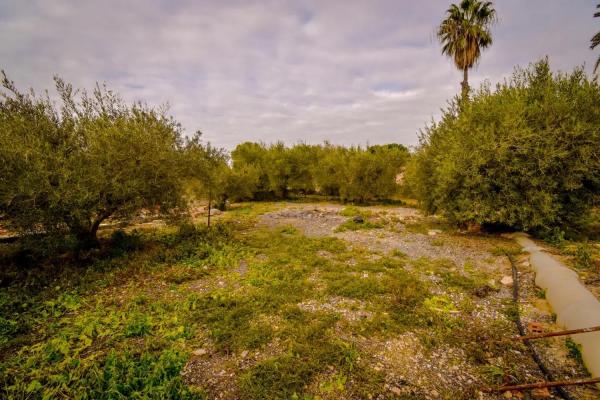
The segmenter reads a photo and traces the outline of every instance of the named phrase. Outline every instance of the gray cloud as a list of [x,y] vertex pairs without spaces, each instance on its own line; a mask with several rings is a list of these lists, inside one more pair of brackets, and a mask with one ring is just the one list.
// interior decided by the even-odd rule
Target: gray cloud
[[[0,65],[20,87],[48,88],[55,73],[80,87],[91,87],[95,81],[104,81],[130,101],[144,100],[151,104],[169,103],[173,114],[190,133],[200,128],[213,144],[231,148],[240,141],[251,140],[319,143],[326,140],[342,144],[399,142],[410,145],[416,144],[418,131],[458,92],[461,74],[440,54],[434,31],[450,1],[256,1],[43,1],[0,0]],[[524,65],[548,54],[555,68],[566,70],[585,63],[590,70],[596,55],[589,48],[589,39],[600,26],[592,17],[595,0],[531,0],[527,1],[503,0],[495,4],[501,19],[494,31],[495,45],[484,54],[479,67],[472,72],[472,82],[477,84],[486,79],[495,82],[509,75],[516,64]]]

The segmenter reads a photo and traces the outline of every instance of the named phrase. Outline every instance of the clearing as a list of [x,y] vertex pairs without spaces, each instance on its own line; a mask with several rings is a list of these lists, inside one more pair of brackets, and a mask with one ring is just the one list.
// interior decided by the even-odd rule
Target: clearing
[[[16,398],[45,393],[55,398],[69,398],[85,389],[90,398],[110,398],[110,393],[168,398],[273,399],[506,399],[506,395],[481,393],[482,387],[544,380],[523,344],[497,341],[517,334],[510,281],[511,266],[506,254],[514,255],[520,271],[522,320],[542,322],[550,329],[557,329],[543,293],[533,286],[533,274],[515,242],[499,236],[461,232],[434,217],[424,217],[414,209],[394,206],[356,207],[325,203],[240,203],[216,218],[219,223],[212,229],[154,227],[129,235],[117,236],[120,251],[107,254],[89,254],[86,270],[64,260],[43,268],[62,268],[58,278],[49,279],[50,274],[22,277],[23,271],[4,277],[0,305],[4,313],[2,369],[4,394]],[[537,342],[539,352],[558,380],[586,377],[576,349],[562,337]],[[600,393],[593,386],[568,388],[576,399],[599,399]],[[23,280],[27,285],[12,283]]]

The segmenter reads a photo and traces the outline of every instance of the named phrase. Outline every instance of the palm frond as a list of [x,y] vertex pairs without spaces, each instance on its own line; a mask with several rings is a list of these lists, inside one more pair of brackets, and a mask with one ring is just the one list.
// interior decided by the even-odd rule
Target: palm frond
[[492,24],[496,21],[496,12],[491,1],[487,1],[483,2],[478,0],[461,0],[459,4],[452,4],[448,9],[446,13],[446,17],[441,23],[436,34],[442,45],[442,53],[453,59],[456,66],[459,69],[470,68],[477,63],[481,55],[481,50],[492,45],[492,38],[490,28]]

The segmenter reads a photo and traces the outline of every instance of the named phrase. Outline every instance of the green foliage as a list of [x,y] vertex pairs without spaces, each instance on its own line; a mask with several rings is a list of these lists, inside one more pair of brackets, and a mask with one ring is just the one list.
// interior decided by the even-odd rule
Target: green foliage
[[[117,253],[110,250],[84,265],[69,259],[58,260],[59,265],[38,267],[29,273],[19,270],[18,264],[5,266],[24,274],[0,290],[0,350],[15,348],[0,361],[1,389],[2,398],[72,398],[95,399],[134,398],[163,399],[184,399],[203,398],[185,384],[180,373],[188,358],[186,343],[195,338],[198,331],[193,312],[199,301],[185,296],[172,297],[170,289],[156,284],[176,271],[192,269],[203,276],[208,273],[203,266],[210,265],[213,270],[235,262],[242,253],[231,241],[229,229],[216,226],[212,229],[187,229],[174,233],[138,233],[130,235],[120,232],[113,235],[114,244],[121,248]],[[169,264],[162,264],[168,258]]]
[[451,299],[447,296],[436,296],[431,297],[424,300],[424,306],[430,310],[436,312],[449,313],[457,310]]
[[240,198],[256,200],[286,198],[293,194],[304,194],[317,193],[330,196],[339,196],[343,201],[362,202],[387,199],[397,191],[396,177],[410,155],[403,145],[393,144],[381,146],[371,146],[365,149],[358,147],[345,148],[328,144],[321,146],[301,144],[286,148],[281,142],[268,146],[263,144],[246,142],[237,146],[232,153],[233,164],[232,169],[233,173],[245,176],[248,191]]
[[593,260],[593,251],[592,246],[587,243],[579,243],[576,247],[575,256],[577,264],[580,268],[588,268],[592,266]]
[[567,338],[566,340],[565,338],[565,344],[567,348],[569,356],[577,361],[580,365],[584,365],[582,356],[581,351],[581,346],[573,341],[571,338]]
[[345,206],[339,213],[339,215],[349,217],[362,216],[360,217],[367,218],[369,217],[373,214],[367,209],[354,206]]
[[115,255],[122,255],[128,252],[140,249],[143,243],[139,232],[135,231],[131,233],[127,233],[122,230],[117,230],[112,233],[110,239],[111,247],[111,252]]
[[340,225],[335,229],[336,232],[351,231],[363,230],[370,229],[378,229],[383,227],[382,223],[377,223],[366,220],[363,222],[357,222],[353,219],[349,219]]
[[498,85],[494,92],[485,84],[474,95],[472,101],[458,106],[455,102],[445,112],[440,122],[431,124],[422,134],[420,146],[406,172],[408,184],[424,209],[431,213],[441,212],[452,221],[460,223],[472,222],[502,225],[541,233],[565,225],[574,225],[600,201],[600,107],[600,85],[588,79],[581,68],[569,74],[552,74],[547,60],[543,60],[524,70],[517,70],[510,80]]
[[2,89],[0,97],[0,212],[11,228],[24,233],[72,233],[82,241],[93,241],[100,223],[109,217],[128,218],[143,208],[167,213],[180,204],[181,194],[177,164],[180,141],[180,126],[162,111],[141,104],[127,105],[114,93],[98,85],[91,94],[83,91],[79,96],[74,89],[59,78],[55,79],[59,103],[54,103],[50,98],[22,92],[2,73]]
[[286,352],[282,355],[265,360],[252,367],[240,377],[241,390],[245,399],[281,399],[298,398],[304,392],[306,384],[319,372],[326,370],[329,366],[346,373],[351,372],[358,359],[358,352],[352,344],[330,337],[329,331],[336,319],[323,316],[317,319],[302,313],[295,316],[300,323],[295,325],[293,332],[289,332],[293,340]]
[[201,132],[197,132],[194,136],[187,139],[184,146],[182,159],[184,168],[184,176],[187,182],[187,189],[192,192],[190,197],[201,198],[207,198],[211,207],[214,200],[218,209],[225,210],[228,198],[237,196],[238,184],[238,176],[231,173],[231,170],[228,165],[228,156],[225,150],[214,147],[210,143],[204,144],[200,141],[201,136]]

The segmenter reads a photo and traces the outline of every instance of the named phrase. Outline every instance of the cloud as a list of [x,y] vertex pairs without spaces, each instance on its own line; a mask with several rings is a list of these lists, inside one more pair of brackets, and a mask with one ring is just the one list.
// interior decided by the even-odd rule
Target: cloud
[[[20,87],[48,88],[55,73],[79,87],[90,87],[97,81],[104,81],[130,101],[143,100],[156,105],[169,102],[173,114],[190,134],[199,128],[213,144],[232,148],[241,141],[331,142],[345,144],[398,142],[410,145],[416,144],[418,131],[458,92],[461,75],[441,54],[433,33],[449,3],[439,0],[422,3],[391,1],[264,1],[258,2],[236,1],[70,1],[66,0],[15,2],[0,1],[0,65]],[[509,75],[516,64],[525,64],[548,54],[553,65],[565,71],[583,63],[592,66],[595,54],[588,49],[589,40],[598,27],[593,18],[594,2],[575,2],[531,0],[526,3],[515,0],[504,0],[496,4],[501,20],[494,31],[495,43],[483,56],[480,65],[470,75],[474,85],[486,79],[497,81]]]

